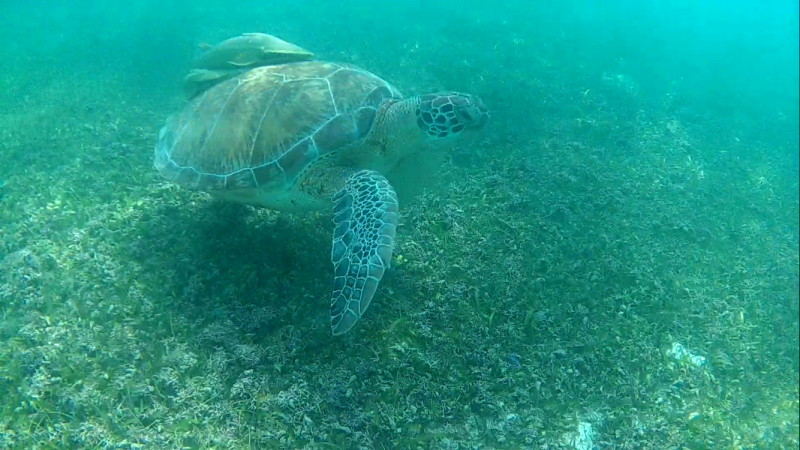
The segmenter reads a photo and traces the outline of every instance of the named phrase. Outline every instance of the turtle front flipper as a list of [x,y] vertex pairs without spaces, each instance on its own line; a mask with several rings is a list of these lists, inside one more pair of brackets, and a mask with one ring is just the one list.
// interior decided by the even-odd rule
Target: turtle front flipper
[[360,318],[368,307],[386,270],[390,265],[394,244],[395,233],[398,221],[398,201],[394,189],[382,175],[374,171],[363,170],[355,173],[347,179],[344,188],[333,195],[335,229],[333,238],[332,257],[335,276],[330,311],[332,334],[339,335],[346,333]]

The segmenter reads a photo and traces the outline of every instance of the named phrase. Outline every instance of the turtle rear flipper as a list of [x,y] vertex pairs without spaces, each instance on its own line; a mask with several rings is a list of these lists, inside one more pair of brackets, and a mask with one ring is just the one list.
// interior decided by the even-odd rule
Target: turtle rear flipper
[[332,258],[335,276],[330,309],[332,335],[343,335],[359,320],[368,307],[386,270],[390,265],[394,244],[395,233],[398,221],[398,202],[395,190],[379,172],[363,170],[354,174],[347,180],[343,189],[333,195],[335,228],[333,237]]

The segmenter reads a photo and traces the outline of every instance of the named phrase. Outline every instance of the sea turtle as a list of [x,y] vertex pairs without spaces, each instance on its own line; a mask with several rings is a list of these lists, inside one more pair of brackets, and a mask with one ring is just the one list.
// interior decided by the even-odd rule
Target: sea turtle
[[452,91],[404,98],[395,87],[373,74],[355,66],[322,61],[307,61],[257,67],[211,87],[187,103],[183,109],[169,117],[159,133],[153,164],[162,177],[187,188],[205,191],[218,198],[287,212],[332,208],[334,226],[331,255],[334,268],[334,286],[329,309],[333,336],[346,333],[366,311],[391,260],[398,217],[397,193],[385,176],[399,162],[410,157],[422,162],[444,148],[451,148],[455,138],[484,127],[491,114],[477,96]]
[[205,46],[205,51],[193,62],[193,67],[184,79],[184,93],[190,98],[218,83],[241,73],[254,67],[309,60],[313,59],[313,53],[293,44],[271,35],[262,33],[245,33],[241,35],[227,39],[214,46]]

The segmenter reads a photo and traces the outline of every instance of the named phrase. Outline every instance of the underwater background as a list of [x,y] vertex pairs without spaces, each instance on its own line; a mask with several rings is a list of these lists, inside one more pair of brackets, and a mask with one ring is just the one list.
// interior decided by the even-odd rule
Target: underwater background
[[[0,449],[6,449],[798,449],[799,318],[798,81],[798,5],[796,1],[356,1],[7,1],[0,2]],[[182,107],[181,80],[199,52],[198,46],[253,31],[269,33],[310,50],[320,59],[354,63],[390,81],[406,95],[448,89],[479,94],[493,114],[483,137],[454,151],[425,190],[402,203],[394,262],[368,312],[347,336],[330,337],[329,319],[331,213],[291,215],[218,201],[164,181],[153,168],[153,146],[167,116]]]

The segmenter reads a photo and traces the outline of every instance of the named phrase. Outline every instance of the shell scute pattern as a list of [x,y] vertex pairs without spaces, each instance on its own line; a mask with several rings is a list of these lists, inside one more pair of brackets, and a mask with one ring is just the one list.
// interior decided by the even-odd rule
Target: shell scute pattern
[[278,189],[290,187],[315,159],[323,157],[364,137],[370,131],[380,103],[386,98],[402,98],[399,92],[383,80],[353,66],[316,61],[259,67],[217,85],[191,100],[188,107],[170,118],[160,136],[155,164],[175,182],[184,186],[207,190],[273,188]]
[[314,142],[311,137],[306,137],[292,147],[278,159],[278,165],[283,171],[285,175],[288,179],[296,179],[309,162],[317,158],[319,155],[320,150]]

